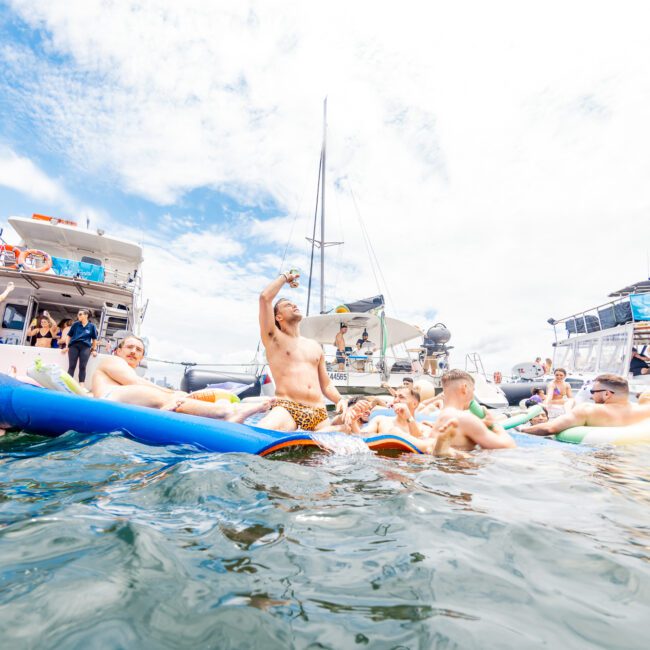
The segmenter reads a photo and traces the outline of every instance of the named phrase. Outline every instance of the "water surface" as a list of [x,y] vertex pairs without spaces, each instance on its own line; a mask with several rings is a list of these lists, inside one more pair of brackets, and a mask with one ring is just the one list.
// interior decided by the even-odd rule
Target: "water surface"
[[0,635],[6,648],[457,648],[645,648],[649,647],[650,559],[650,446],[578,452],[571,446],[556,445],[478,454],[466,462],[403,455],[397,459],[357,453],[346,455],[305,452],[270,458],[145,446],[118,435],[87,437],[70,434],[56,440],[10,433],[0,440]]

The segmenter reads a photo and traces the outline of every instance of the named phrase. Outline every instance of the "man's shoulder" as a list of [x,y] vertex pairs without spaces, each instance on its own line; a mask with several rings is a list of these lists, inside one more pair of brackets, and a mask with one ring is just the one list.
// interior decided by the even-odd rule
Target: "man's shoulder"
[[123,367],[129,367],[125,360],[120,357],[114,355],[101,357],[97,366],[97,370],[104,370],[112,368]]

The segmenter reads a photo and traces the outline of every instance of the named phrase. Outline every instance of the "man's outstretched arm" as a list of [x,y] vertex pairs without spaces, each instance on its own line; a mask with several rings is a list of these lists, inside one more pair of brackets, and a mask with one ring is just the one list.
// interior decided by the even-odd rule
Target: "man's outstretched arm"
[[585,426],[587,419],[587,414],[584,408],[579,405],[570,411],[559,417],[544,423],[537,424],[526,428],[522,427],[521,431],[531,434],[541,436],[546,436],[553,435],[571,427],[580,426]]

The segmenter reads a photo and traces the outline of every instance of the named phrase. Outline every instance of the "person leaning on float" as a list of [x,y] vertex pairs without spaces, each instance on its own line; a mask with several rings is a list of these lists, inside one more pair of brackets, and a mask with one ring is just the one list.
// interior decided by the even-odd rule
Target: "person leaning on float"
[[548,422],[531,426],[521,430],[530,434],[542,436],[554,435],[575,427],[624,427],[646,422],[650,428],[650,404],[639,398],[639,404],[632,404],[629,400],[629,385],[626,378],[612,374],[603,374],[596,377],[590,391],[594,403],[586,402],[578,404],[565,414]]

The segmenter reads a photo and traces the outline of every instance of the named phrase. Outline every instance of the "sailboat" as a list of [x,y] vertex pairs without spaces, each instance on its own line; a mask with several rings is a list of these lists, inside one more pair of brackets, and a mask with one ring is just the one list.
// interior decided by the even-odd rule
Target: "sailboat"
[[[312,245],[306,316],[301,325],[302,334],[317,341],[324,346],[333,345],[334,340],[343,325],[347,327],[347,357],[344,363],[337,363],[335,349],[326,355],[328,373],[340,392],[374,394],[387,392],[383,384],[396,387],[401,385],[404,377],[420,373],[422,369],[420,359],[424,350],[421,345],[424,333],[419,327],[385,315],[385,302],[382,295],[341,305],[330,312],[326,311],[325,297],[325,248],[344,243],[327,241],[325,235],[326,216],[325,209],[327,130],[327,99],[324,100],[323,139],[320,160],[317,206],[320,202],[320,238],[316,239],[318,208],[314,215],[313,237],[308,239]],[[310,316],[315,247],[320,249],[320,315]],[[398,347],[410,341],[416,341],[411,348],[398,351]],[[365,344],[357,346],[353,343],[365,340]],[[445,348],[442,352],[446,361],[447,353]]]
[[[384,297],[380,295],[341,305],[327,312],[325,301],[325,248],[344,243],[326,240],[325,229],[326,147],[327,141],[327,98],[324,103],[322,150],[320,155],[318,206],[320,201],[320,238],[316,239],[318,208],[314,215],[313,236],[307,240],[312,244],[306,315],[300,326],[302,335],[317,341],[325,348],[328,374],[341,394],[386,394],[386,385],[395,388],[401,386],[405,377],[430,382],[437,393],[442,390],[440,379],[444,371],[449,368],[449,353],[452,348],[447,345],[451,334],[442,323],[436,324],[427,331],[399,319],[386,316]],[[501,390],[478,373],[476,379],[476,395],[480,402],[493,408],[507,406],[507,400]],[[316,247],[320,252],[320,315],[309,316],[311,305],[314,253]],[[347,327],[346,360],[342,363],[337,359],[334,341],[343,324]]]

